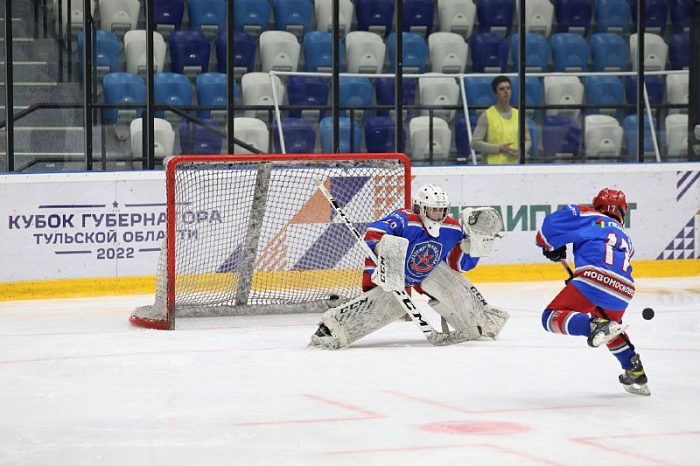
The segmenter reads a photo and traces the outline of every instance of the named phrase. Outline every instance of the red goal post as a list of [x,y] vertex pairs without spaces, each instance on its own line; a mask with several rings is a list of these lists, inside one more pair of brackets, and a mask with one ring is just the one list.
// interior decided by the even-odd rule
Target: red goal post
[[410,206],[411,165],[406,155],[395,153],[366,154],[275,154],[174,156],[166,161],[167,222],[165,239],[158,262],[154,305],[138,307],[129,318],[133,324],[155,329],[174,329],[176,317],[322,312],[339,299],[351,299],[361,293],[361,276],[365,256],[359,242],[337,218],[334,211],[316,185],[320,179],[344,208],[351,220],[361,232],[371,222],[396,209]]

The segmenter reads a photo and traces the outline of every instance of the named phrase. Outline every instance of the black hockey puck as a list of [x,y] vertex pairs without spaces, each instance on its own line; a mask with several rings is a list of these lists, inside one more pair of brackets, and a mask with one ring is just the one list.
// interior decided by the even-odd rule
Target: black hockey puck
[[644,308],[642,312],[642,317],[646,320],[650,320],[654,317],[655,313],[653,309],[651,308]]
[[329,297],[329,300],[336,300],[340,299],[340,296],[335,294],[331,294]]

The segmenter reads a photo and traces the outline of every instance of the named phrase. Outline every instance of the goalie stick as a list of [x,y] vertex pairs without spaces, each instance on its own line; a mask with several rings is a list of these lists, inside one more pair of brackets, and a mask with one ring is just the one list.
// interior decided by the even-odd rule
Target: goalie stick
[[[437,332],[422,316],[415,304],[404,288],[400,290],[394,290],[390,292],[401,305],[414,322],[423,333],[428,341],[433,345],[440,346],[460,343],[466,341],[473,340],[473,336],[467,332],[461,331],[456,331],[444,333]],[[316,182],[319,189],[329,202],[340,218],[346,226],[360,242],[363,246],[369,258],[377,264],[377,258],[375,254],[352,223],[347,217],[338,202],[324,185],[322,180],[317,180]]]

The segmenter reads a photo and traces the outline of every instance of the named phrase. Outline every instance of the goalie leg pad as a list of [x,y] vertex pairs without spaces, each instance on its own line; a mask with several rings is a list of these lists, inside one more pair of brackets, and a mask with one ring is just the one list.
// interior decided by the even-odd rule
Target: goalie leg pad
[[487,305],[484,309],[485,318],[486,322],[482,330],[484,336],[491,338],[494,340],[498,339],[500,333],[510,316],[506,311],[500,310],[489,305]]
[[472,340],[478,340],[482,335],[482,331],[481,326],[472,325],[464,319],[463,315],[456,311],[446,304],[436,300],[432,300],[428,303],[431,307],[431,308],[441,315],[444,321],[442,328],[443,333],[449,332],[449,328],[445,325],[448,323],[455,329],[460,331],[467,338],[463,341]]
[[384,292],[381,288],[377,287],[342,305],[327,311],[323,314],[323,322],[338,341],[338,348],[344,348],[363,337],[385,326],[403,316],[406,312],[403,308],[390,293]]
[[441,261],[421,284],[421,289],[440,302],[440,306],[432,306],[438,313],[442,315],[455,330],[463,330],[476,331],[477,327],[483,327],[487,322],[482,308],[487,304],[479,292],[477,296],[472,290],[476,290],[472,283],[461,274],[452,269],[445,263]]

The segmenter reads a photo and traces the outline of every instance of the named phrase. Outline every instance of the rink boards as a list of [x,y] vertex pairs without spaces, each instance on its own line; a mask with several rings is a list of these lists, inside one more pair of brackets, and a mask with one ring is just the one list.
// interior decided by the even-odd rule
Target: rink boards
[[[112,173],[89,173],[6,175],[0,177],[0,194],[6,201],[0,208],[0,246],[4,264],[0,271],[0,299],[17,299],[145,293],[153,293],[157,260],[164,233],[165,192],[163,172],[116,172]],[[599,190],[606,187],[624,190],[631,206],[625,227],[633,241],[635,252],[632,263],[636,277],[691,276],[700,274],[700,163],[681,164],[571,165],[508,167],[419,167],[413,169],[413,189],[428,182],[441,184],[450,195],[453,215],[466,206],[490,205],[501,211],[505,225],[504,238],[498,241],[492,256],[483,259],[480,266],[468,275],[474,282],[555,280],[562,277],[561,267],[547,262],[534,244],[535,234],[545,215],[569,203],[587,204]],[[272,273],[265,280],[284,282],[283,273]],[[311,283],[316,280],[315,271],[299,271],[308,275]]]

